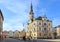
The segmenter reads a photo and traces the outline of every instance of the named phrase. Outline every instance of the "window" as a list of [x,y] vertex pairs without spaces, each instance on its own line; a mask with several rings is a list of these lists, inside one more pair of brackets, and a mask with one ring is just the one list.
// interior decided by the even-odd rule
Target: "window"
[[39,35],[41,36],[41,32]]
[[46,28],[43,29],[46,30]]
[[48,35],[51,36],[51,34]]
[[50,28],[49,29],[50,31]]
[[35,26],[35,23],[34,24]]
[[46,23],[43,24],[46,25]]
[[35,33],[34,36],[36,36]]
[[41,30],[41,27],[39,27],[39,30]]
[[50,22],[49,25],[50,27]]
[[41,23],[38,24],[41,25]]
[[2,25],[2,22],[0,22],[0,25]]
[[34,31],[36,31],[36,28],[34,28]]
[[33,35],[34,34],[30,35],[33,36]]
[[44,34],[44,36],[47,36],[47,34]]
[[38,29],[41,30],[41,28]]
[[33,22],[33,19],[30,20]]
[[34,30],[35,32],[35,27]]

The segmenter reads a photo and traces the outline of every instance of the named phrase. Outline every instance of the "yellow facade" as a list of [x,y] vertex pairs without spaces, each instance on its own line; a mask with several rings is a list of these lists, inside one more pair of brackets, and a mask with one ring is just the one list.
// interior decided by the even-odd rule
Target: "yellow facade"
[[57,36],[60,36],[60,25],[56,28]]
[[38,18],[34,18],[34,12],[33,14],[32,4],[31,4],[29,16],[29,20],[31,20],[27,23],[27,27],[26,38],[33,39],[48,38],[53,38],[52,27],[52,21],[47,19],[46,15],[42,16],[43,17],[39,16]]
[[[27,31],[26,36],[31,36],[29,37],[33,39],[42,38],[52,38],[53,34],[52,33],[52,22],[50,21],[40,20],[36,20],[34,21],[28,25],[27,26]],[[46,25],[42,25],[45,23],[46,23]],[[45,21],[45,22],[44,23],[44,21]]]
[[15,38],[19,38],[19,31],[17,29],[15,32],[14,30],[13,37]]

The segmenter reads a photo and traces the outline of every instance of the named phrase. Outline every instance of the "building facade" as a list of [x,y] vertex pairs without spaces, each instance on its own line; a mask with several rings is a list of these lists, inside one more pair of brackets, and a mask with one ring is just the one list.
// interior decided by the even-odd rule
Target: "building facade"
[[3,15],[1,9],[0,11],[0,39],[4,38],[3,37],[2,35],[3,25],[3,19],[4,21]]
[[56,28],[58,27],[54,27],[53,29],[53,33],[55,40],[57,37],[57,33]]
[[60,26],[59,24],[56,28],[56,30],[57,36],[56,34],[57,38],[60,38]]
[[22,38],[26,36],[26,33],[23,29],[21,32],[20,30],[19,38]]
[[19,38],[19,33],[21,33],[17,30],[13,32],[13,37],[15,38]]
[[9,33],[9,37],[12,38],[13,38],[13,31],[10,30]]
[[7,31],[3,31],[3,38],[9,38],[9,32]]
[[27,23],[27,27],[26,38],[32,39],[36,39],[49,38],[53,38],[52,27],[52,21],[48,19],[47,19],[46,15],[42,16],[43,17],[40,16],[36,18],[34,18],[34,14],[32,5],[31,3],[30,9],[29,18],[29,22]]

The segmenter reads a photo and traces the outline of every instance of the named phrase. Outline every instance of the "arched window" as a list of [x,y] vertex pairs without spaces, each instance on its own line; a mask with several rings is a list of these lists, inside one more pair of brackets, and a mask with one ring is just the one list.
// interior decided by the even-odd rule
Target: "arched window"
[[44,28],[45,31],[48,29]]
[[41,23],[38,24],[41,25]]
[[46,23],[43,24],[46,25]]

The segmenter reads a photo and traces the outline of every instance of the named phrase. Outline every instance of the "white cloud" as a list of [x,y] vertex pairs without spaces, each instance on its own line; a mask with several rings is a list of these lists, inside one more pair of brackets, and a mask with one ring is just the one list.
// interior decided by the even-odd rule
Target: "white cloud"
[[13,27],[7,23],[4,23],[3,26],[3,31],[7,29],[9,30]]
[[12,31],[19,30],[20,31],[24,29],[22,28],[24,28],[22,24],[20,24],[12,25],[8,23],[4,23],[3,26],[4,30],[3,28],[3,32],[5,30],[9,31],[10,30],[14,30]]
[[9,6],[6,6],[7,9],[17,14],[19,14],[23,12],[25,12],[26,8],[27,8],[25,4],[19,3],[15,3],[17,4],[13,4],[12,6],[7,5]]
[[[26,11],[26,10],[29,11],[30,7],[30,0],[23,1],[13,0],[1,0],[0,3],[1,4],[8,10],[12,12],[17,14],[18,15],[14,16],[16,14],[14,14],[12,18],[8,19],[10,18],[6,18],[6,20],[4,20],[3,28],[5,28],[2,30],[22,30],[23,28],[23,27],[22,23],[27,21],[28,19],[27,20],[29,12],[28,14]],[[38,1],[35,0],[31,1],[33,2],[33,7],[37,6],[37,5],[39,1],[37,0]],[[7,14],[8,14],[8,13],[7,12]],[[11,16],[12,16],[12,15],[11,14]],[[10,16],[9,15],[9,17],[10,17]]]
[[20,30],[18,31],[23,30],[24,26],[23,28],[23,24],[18,24],[20,25],[17,25],[14,27],[18,29],[16,30]]

